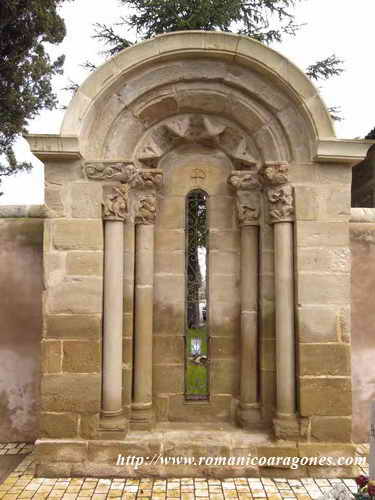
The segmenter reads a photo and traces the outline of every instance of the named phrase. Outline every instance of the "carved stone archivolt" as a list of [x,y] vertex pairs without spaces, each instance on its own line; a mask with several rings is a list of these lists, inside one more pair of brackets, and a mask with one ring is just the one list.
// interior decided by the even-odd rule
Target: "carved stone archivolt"
[[257,224],[260,216],[260,185],[256,171],[248,173],[248,172],[235,171],[228,177],[228,182],[236,191],[236,196],[237,212],[240,225],[244,226]]
[[156,169],[148,170],[137,168],[134,164],[127,162],[92,162],[84,165],[84,171],[89,179],[102,181],[111,181],[115,180],[121,183],[107,189],[103,203],[103,217],[108,220],[119,220],[128,221],[132,216],[137,224],[154,224],[157,211],[157,190],[161,187],[163,179],[162,171]]
[[293,221],[295,212],[294,205],[294,197],[293,188],[288,181],[288,176],[289,168],[287,164],[281,163],[276,163],[272,164],[267,164],[263,166],[259,173],[259,178],[262,183],[268,205],[268,210],[269,218],[271,223]]
[[219,149],[226,153],[238,169],[249,169],[256,166],[258,162],[254,155],[254,147],[245,133],[238,127],[219,117],[196,113],[192,114],[184,114],[172,117],[154,127],[147,135],[136,151],[136,160],[151,168],[155,168],[163,156],[177,147],[186,144],[194,143]]

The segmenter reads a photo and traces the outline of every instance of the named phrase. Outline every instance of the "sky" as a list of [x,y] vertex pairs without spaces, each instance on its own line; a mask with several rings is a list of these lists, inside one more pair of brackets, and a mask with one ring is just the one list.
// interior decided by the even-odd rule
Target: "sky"
[[[346,139],[363,138],[375,125],[375,66],[373,62],[373,40],[375,12],[375,0],[300,0],[295,10],[296,22],[304,25],[295,38],[288,38],[280,44],[273,44],[272,47],[287,57],[303,70],[309,65],[334,53],[338,57],[344,61],[345,72],[339,76],[317,84],[323,98],[328,106],[340,106],[343,120],[335,124],[337,137]],[[52,58],[65,53],[66,59],[64,76],[53,79],[53,84],[62,104],[69,103],[69,95],[61,90],[69,80],[79,83],[83,82],[88,73],[81,66],[87,59],[99,65],[104,59],[98,52],[102,49],[97,40],[92,39],[93,29],[92,25],[96,22],[107,24],[118,21],[119,16],[124,14],[124,9],[119,7],[119,0],[77,0],[67,3],[59,10],[66,23],[67,35],[62,44],[49,50]],[[43,184],[43,165],[30,152],[26,141],[20,139],[16,145],[17,157],[21,160],[31,161],[34,167],[30,174],[20,174],[4,179],[1,186],[4,195],[0,197],[0,205],[13,204],[40,204],[44,203]],[[29,123],[28,133],[59,133],[64,111],[43,111],[36,119]]]

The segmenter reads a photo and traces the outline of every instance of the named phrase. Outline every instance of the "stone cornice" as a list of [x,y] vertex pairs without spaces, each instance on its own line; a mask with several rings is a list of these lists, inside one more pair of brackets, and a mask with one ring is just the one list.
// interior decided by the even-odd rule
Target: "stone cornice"
[[327,139],[322,139],[316,142],[314,160],[317,162],[331,162],[351,165],[355,165],[364,160],[370,147],[375,143],[374,141],[362,140],[355,140],[333,139],[329,138]]
[[63,136],[52,134],[28,134],[23,136],[30,146],[31,151],[40,161],[57,161],[61,160],[74,161],[82,158],[79,148],[78,138],[75,136]]

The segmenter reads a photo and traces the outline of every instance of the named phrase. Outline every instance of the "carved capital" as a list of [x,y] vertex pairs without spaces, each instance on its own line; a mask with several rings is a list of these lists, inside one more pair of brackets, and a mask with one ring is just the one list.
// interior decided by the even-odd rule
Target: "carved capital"
[[155,169],[151,170],[135,169],[131,177],[128,181],[132,188],[143,191],[148,190],[153,190],[155,191],[161,187],[163,178],[161,170],[157,170]]
[[272,186],[284,184],[288,182],[289,169],[289,165],[286,163],[267,163],[259,170],[259,179],[264,186]]
[[138,195],[136,200],[135,209],[135,224],[151,225],[155,223],[157,210],[157,203],[156,194],[153,192],[143,192]]
[[121,184],[121,185],[113,187],[111,192],[106,194],[103,203],[103,218],[106,220],[117,220],[125,222],[129,219],[129,186],[126,184]]
[[260,184],[256,172],[247,172],[235,171],[228,177],[228,184],[236,190],[236,196],[237,212],[240,225],[244,226],[257,224],[260,214],[260,199],[259,192]]
[[289,184],[288,179],[289,168],[287,163],[277,163],[273,164],[267,164],[263,166],[259,173],[259,178],[264,186],[268,207],[270,222],[275,223],[280,222],[293,221],[294,217],[294,196],[293,187]]
[[150,225],[155,223],[157,211],[157,199],[156,192],[161,187],[163,178],[161,170],[141,170],[143,169],[137,171],[137,175],[132,179],[131,184],[135,194],[135,224],[141,224]]

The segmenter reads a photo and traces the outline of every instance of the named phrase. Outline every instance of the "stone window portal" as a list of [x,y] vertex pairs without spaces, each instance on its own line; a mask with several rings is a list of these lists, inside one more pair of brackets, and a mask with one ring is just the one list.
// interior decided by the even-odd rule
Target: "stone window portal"
[[208,367],[209,353],[208,296],[208,217],[207,204],[208,196],[206,192],[197,188],[188,194],[186,200],[186,216],[185,229],[186,237],[185,260],[185,370],[185,400],[208,400],[209,394],[209,371]]

